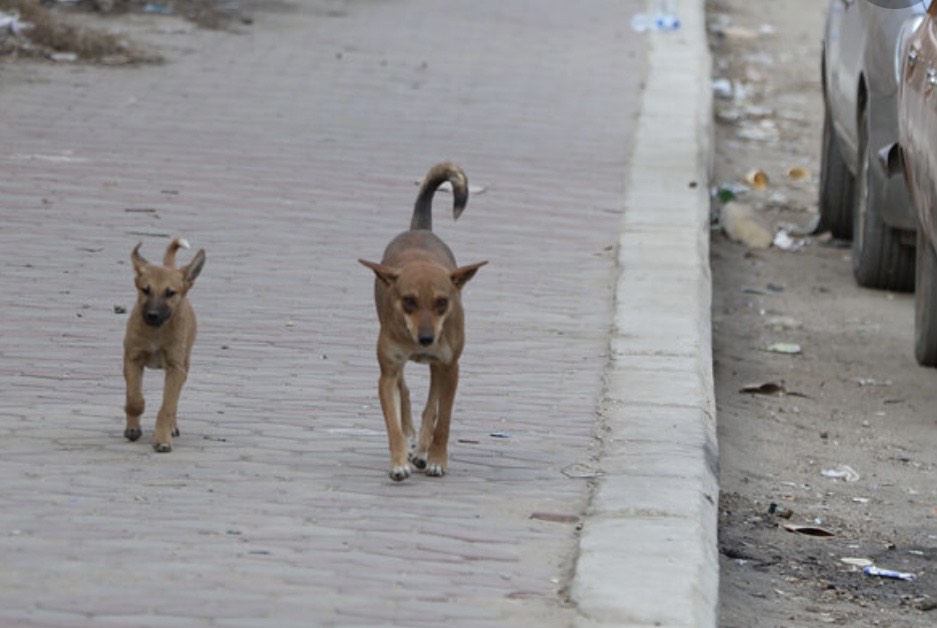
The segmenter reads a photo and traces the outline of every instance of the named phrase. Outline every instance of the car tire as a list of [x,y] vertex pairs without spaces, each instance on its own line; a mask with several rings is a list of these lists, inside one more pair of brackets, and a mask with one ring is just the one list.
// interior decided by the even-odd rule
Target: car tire
[[875,162],[876,156],[869,146],[869,120],[868,109],[861,112],[858,129],[859,133],[858,169],[854,189],[852,243],[853,271],[858,284],[865,287],[904,292],[910,292],[914,287],[915,256],[913,248],[902,244],[900,231],[891,228],[885,224],[881,216],[881,208],[886,201],[884,187],[880,181],[869,172]]
[[920,366],[937,367],[937,252],[932,244],[925,236],[922,229],[918,229],[916,257],[915,302],[915,356]]
[[822,139],[819,191],[820,231],[828,230],[836,238],[846,240],[852,239],[853,225],[852,213],[855,181],[842,156],[839,143],[828,106],[824,105],[825,110]]

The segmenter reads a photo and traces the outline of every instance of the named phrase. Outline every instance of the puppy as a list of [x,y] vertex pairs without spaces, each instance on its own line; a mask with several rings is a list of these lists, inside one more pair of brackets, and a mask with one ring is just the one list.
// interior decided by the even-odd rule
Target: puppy
[[176,238],[167,246],[162,265],[151,264],[139,254],[140,242],[132,249],[131,260],[134,268],[137,299],[128,321],[124,342],[123,371],[126,383],[126,425],[124,436],[132,442],[141,437],[140,418],[144,410],[142,386],[144,367],[166,370],[162,404],[158,413],[152,443],[156,452],[170,452],[172,447],[172,437],[180,435],[177,426],[177,409],[180,393],[188,374],[190,355],[196,335],[196,317],[187,297],[205,262],[205,251],[200,249],[189,264],[179,269],[175,267],[176,251],[189,246],[184,239]]
[[[459,377],[458,361],[464,346],[464,319],[460,291],[486,261],[458,268],[451,249],[431,231],[431,205],[435,190],[445,181],[451,182],[454,198],[453,215],[456,220],[465,208],[468,196],[467,178],[459,167],[450,163],[439,163],[428,172],[418,193],[409,230],[398,235],[387,246],[381,263],[358,260],[375,273],[375,303],[380,326],[377,344],[377,356],[380,369],[378,391],[387,431],[391,458],[389,474],[392,480],[401,481],[409,477],[411,472],[408,460],[429,476],[443,476],[447,470],[450,421]],[[409,391],[404,378],[404,367],[408,361],[427,363],[430,369],[430,388],[415,449],[408,454],[408,443],[414,438]]]

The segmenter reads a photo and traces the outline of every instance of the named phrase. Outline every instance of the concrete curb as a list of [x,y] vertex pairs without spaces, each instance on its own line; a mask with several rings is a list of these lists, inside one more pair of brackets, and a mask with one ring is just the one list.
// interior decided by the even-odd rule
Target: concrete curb
[[680,3],[681,30],[649,35],[648,76],[628,180],[618,255],[620,267],[616,292],[615,325],[611,335],[601,421],[597,436],[602,444],[600,465],[603,473],[596,486],[583,530],[572,595],[578,609],[577,626],[716,626],[718,596],[718,557],[717,546],[718,460],[712,366],[709,253],[709,179],[712,137],[711,65],[706,37],[704,0]]

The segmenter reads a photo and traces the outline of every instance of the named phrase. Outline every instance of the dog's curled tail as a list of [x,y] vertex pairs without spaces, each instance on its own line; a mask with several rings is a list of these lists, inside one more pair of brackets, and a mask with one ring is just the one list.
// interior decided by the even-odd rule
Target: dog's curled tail
[[432,226],[431,210],[434,193],[441,184],[448,181],[452,185],[453,201],[453,219],[457,220],[465,208],[468,198],[468,182],[464,171],[456,165],[450,162],[442,162],[432,167],[423,180],[416,200],[410,227],[411,230],[431,230]]
[[175,268],[175,262],[176,254],[179,249],[189,249],[190,245],[188,241],[181,237],[176,237],[169,244],[164,255],[163,261],[163,265],[169,268]]

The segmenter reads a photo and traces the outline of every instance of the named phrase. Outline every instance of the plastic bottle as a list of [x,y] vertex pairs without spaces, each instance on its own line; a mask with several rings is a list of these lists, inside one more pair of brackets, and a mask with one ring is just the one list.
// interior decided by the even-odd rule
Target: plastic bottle
[[633,16],[631,23],[632,29],[637,32],[656,31],[677,31],[680,27],[680,21],[677,12],[677,8],[678,0],[654,0],[649,13],[640,13]]

